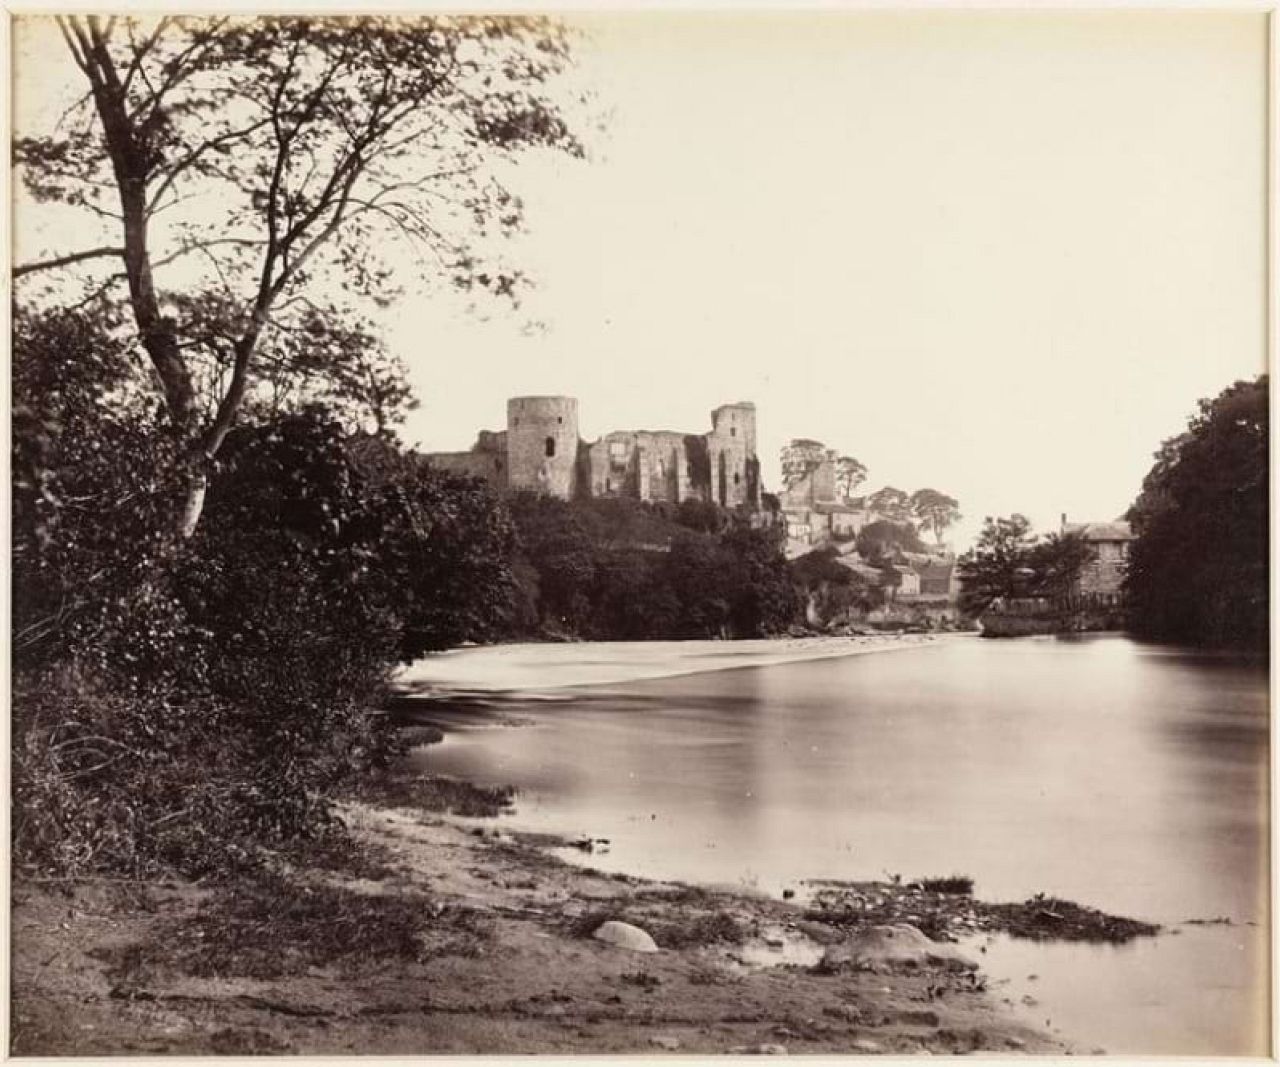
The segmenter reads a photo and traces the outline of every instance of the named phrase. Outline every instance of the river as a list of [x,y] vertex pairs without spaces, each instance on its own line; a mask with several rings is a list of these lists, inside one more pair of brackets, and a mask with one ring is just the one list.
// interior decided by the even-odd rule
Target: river
[[[609,839],[608,850],[585,857],[596,868],[776,893],[809,878],[859,879],[969,874],[983,900],[1020,900],[1040,892],[1168,926],[1167,933],[1117,948],[983,939],[982,966],[1009,1007],[1081,1046],[1125,1054],[1264,1055],[1268,1052],[1268,679],[1264,664],[1098,636],[995,641],[961,638],[885,652],[662,676],[664,652],[640,645],[525,646],[517,687],[502,689],[512,652],[482,648],[416,664],[407,678],[500,679],[482,694],[430,702],[431,718],[447,728],[446,741],[414,756],[426,770],[519,788],[518,826]],[[723,657],[732,644],[669,646],[669,672],[696,670],[699,655]],[[491,725],[515,715],[525,726]]]

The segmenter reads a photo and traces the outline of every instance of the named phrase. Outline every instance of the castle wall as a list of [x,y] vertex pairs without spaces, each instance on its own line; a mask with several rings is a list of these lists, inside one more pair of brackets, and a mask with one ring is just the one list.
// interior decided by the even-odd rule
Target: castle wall
[[677,502],[690,496],[690,467],[685,445],[686,436],[678,433],[645,431],[614,431],[589,446],[590,464],[590,491],[592,496],[628,496],[643,500]]
[[577,400],[569,397],[537,396],[510,398],[507,405],[508,484],[511,488],[538,490],[566,499],[573,498],[576,486],[578,441]]
[[483,478],[495,487],[504,488],[508,482],[506,433],[481,430],[472,449],[466,452],[439,452],[426,454],[425,459],[435,468],[457,474]]
[[700,435],[661,431],[614,431],[589,444],[579,439],[576,398],[551,396],[529,396],[508,399],[506,431],[482,431],[470,452],[433,453],[426,457],[440,469],[482,477],[496,486],[545,492],[562,498],[623,496],[647,501],[676,503],[692,498],[726,505],[759,508],[761,492],[754,405],[748,402],[724,405],[711,412],[712,432]]
[[432,467],[455,474],[482,478],[496,487],[506,487],[505,457],[502,453],[490,452],[468,451],[462,452],[428,453],[425,457]]
[[684,435],[670,432],[643,432],[638,434],[640,453],[639,467],[641,474],[640,499],[652,501],[678,502],[684,499],[688,491],[689,475],[689,460],[685,447]]

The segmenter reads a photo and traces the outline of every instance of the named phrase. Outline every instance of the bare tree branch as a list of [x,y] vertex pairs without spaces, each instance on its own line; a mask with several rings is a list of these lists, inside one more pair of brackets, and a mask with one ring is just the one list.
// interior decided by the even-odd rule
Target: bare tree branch
[[103,246],[97,248],[16,266],[12,270],[12,277],[16,279],[40,271],[65,267],[91,259],[108,257],[123,258],[125,254],[125,248],[117,246]]

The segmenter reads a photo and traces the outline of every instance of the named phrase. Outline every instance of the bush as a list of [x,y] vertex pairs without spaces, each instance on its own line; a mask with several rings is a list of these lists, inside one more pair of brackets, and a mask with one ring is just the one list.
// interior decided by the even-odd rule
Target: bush
[[[14,446],[23,453],[22,522],[15,524],[15,620],[22,643],[14,682],[13,855],[19,865],[67,873],[104,868],[138,874],[167,871],[200,876],[258,862],[262,848],[317,835],[330,826],[330,793],[368,768],[386,765],[405,745],[377,707],[396,660],[493,632],[509,612],[511,527],[501,506],[480,483],[428,471],[385,439],[348,439],[334,420],[318,408],[238,430],[228,438],[225,463],[212,477],[201,526],[185,544],[170,538],[172,488],[159,473],[171,459],[164,438],[131,433],[102,394],[89,394],[73,416],[51,413],[34,394],[26,398],[33,432]],[[99,449],[105,440],[118,450],[108,458]]]

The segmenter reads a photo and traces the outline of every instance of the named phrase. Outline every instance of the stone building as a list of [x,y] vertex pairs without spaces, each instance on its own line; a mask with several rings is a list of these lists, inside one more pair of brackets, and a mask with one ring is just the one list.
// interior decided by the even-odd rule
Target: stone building
[[803,554],[814,547],[832,542],[856,538],[861,529],[880,517],[867,508],[865,498],[842,498],[837,491],[835,468],[837,453],[832,450],[824,450],[821,458],[813,468],[797,478],[781,495],[781,508],[787,531],[787,555],[792,558]]
[[1122,593],[1122,586],[1129,553],[1129,544],[1135,537],[1128,522],[1121,521],[1098,523],[1068,523],[1064,513],[1061,520],[1061,534],[1079,534],[1094,550],[1093,559],[1083,567],[1072,592],[1107,602],[1119,601]]
[[577,399],[557,396],[512,397],[507,403],[507,425],[504,431],[481,431],[470,451],[427,454],[427,460],[440,469],[482,477],[499,488],[537,490],[565,499],[609,496],[676,503],[690,499],[758,510],[760,503],[760,467],[756,449],[756,413],[752,402],[725,404],[711,412],[711,431],[703,434],[643,430],[611,432],[590,444],[579,439]]

